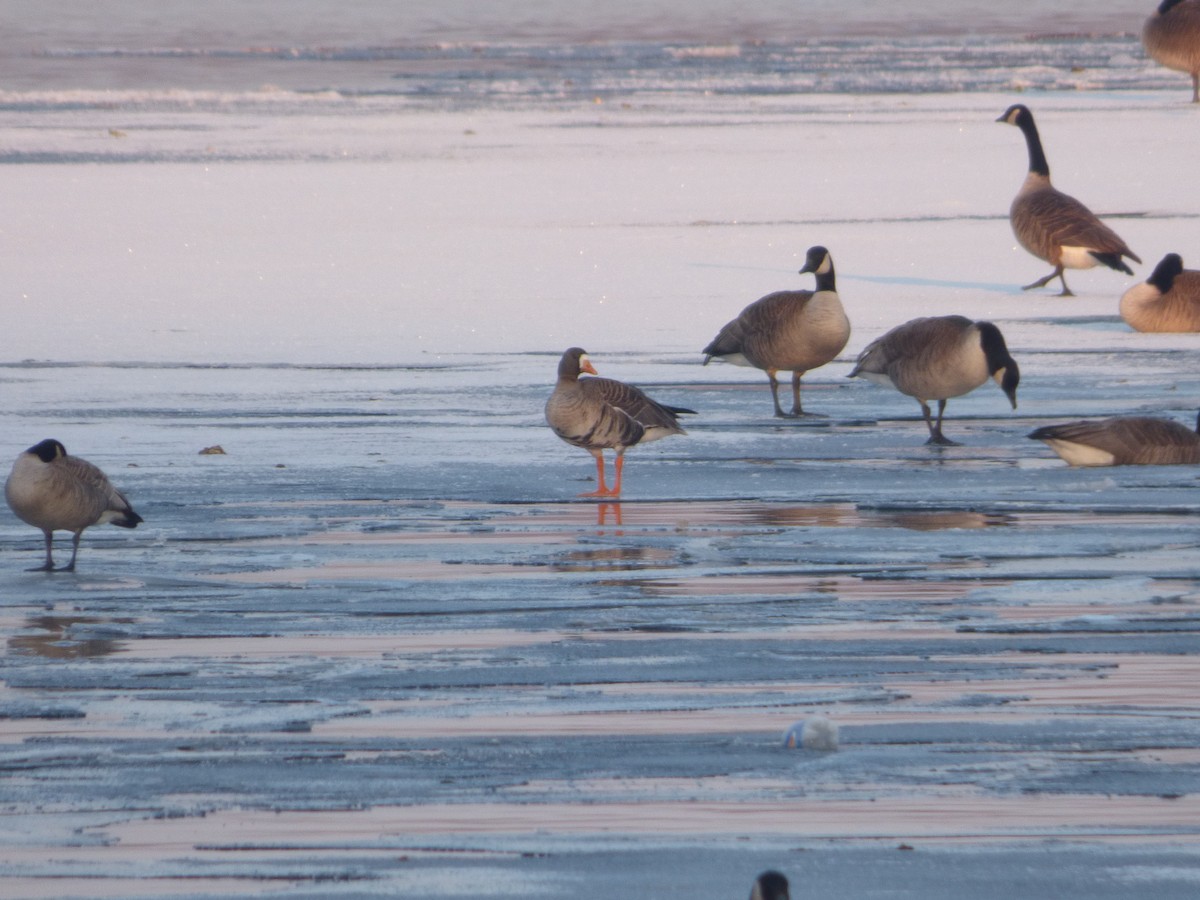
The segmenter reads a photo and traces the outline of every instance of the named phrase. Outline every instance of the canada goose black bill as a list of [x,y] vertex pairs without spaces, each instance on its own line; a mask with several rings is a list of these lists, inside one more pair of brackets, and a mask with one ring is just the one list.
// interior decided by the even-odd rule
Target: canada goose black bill
[[[873,382],[890,386],[918,401],[929,432],[928,445],[956,445],[941,432],[947,399],[971,392],[992,377],[1001,388],[1015,410],[1020,375],[1018,365],[1009,353],[1001,331],[992,322],[974,322],[966,317],[950,315],[915,319],[896,327],[871,343],[860,354],[850,377],[861,376]],[[937,418],[933,419],[929,405],[932,400],[938,400]]]
[[[580,496],[597,497],[619,497],[622,488],[623,454],[628,447],[685,432],[676,419],[680,414],[694,414],[693,410],[657,403],[636,387],[611,379],[598,377],[580,378],[581,373],[597,374],[585,351],[577,346],[565,351],[560,361],[556,385],[545,406],[546,421],[556,435],[571,445],[587,450],[596,460],[598,489]],[[614,483],[611,488],[606,484],[603,452],[606,448],[615,451]]]
[[790,900],[788,879],[781,873],[774,870],[768,870],[759,875],[753,885],[749,900]]
[[17,456],[5,485],[5,495],[8,505],[21,520],[43,531],[46,555],[44,565],[32,571],[55,571],[52,554],[53,532],[57,530],[71,531],[73,536],[71,561],[57,571],[74,571],[81,535],[88,526],[107,523],[126,528],[134,528],[144,520],[133,509],[123,494],[115,488],[99,468],[81,458],[70,456],[58,440],[46,439]]
[[1147,280],[1130,288],[1121,298],[1119,309],[1122,319],[1134,329],[1141,332],[1200,332],[1200,271],[1184,269],[1182,257],[1175,253],[1167,253]]
[[1144,24],[1142,35],[1143,44],[1148,54],[1163,66],[1189,74],[1192,80],[1193,92],[1192,103],[1200,103],[1200,0],[1163,0]]
[[[808,371],[831,362],[844,348],[850,336],[850,325],[836,290],[835,272],[831,256],[825,247],[815,246],[808,250],[802,273],[813,273],[816,277],[815,291],[795,290],[773,292],[746,306],[737,317],[722,327],[717,335],[703,350],[705,364],[715,357],[737,365],[754,367],[766,371],[770,384],[775,416],[793,418],[807,415],[801,405],[801,378]],[[777,374],[781,371],[792,372],[792,410],[786,413],[779,402]]]
[[1021,129],[1026,141],[1029,159],[1027,176],[1010,207],[1010,223],[1015,236],[1024,249],[1054,266],[1054,272],[1022,288],[1026,290],[1043,287],[1056,277],[1061,280],[1063,290],[1059,296],[1073,296],[1065,280],[1064,268],[1085,269],[1101,264],[1128,274],[1134,274],[1121,257],[1126,257],[1140,263],[1140,259],[1119,236],[1078,200],[1058,190],[1051,184],[1049,167],[1032,113],[1025,105],[1017,104],[1008,108],[996,121],[1013,125]]
[[1161,465],[1200,464],[1200,419],[1198,415],[1197,430],[1192,430],[1172,420],[1139,416],[1077,421],[1041,427],[1030,433],[1027,437],[1045,442],[1055,453],[1072,466]]

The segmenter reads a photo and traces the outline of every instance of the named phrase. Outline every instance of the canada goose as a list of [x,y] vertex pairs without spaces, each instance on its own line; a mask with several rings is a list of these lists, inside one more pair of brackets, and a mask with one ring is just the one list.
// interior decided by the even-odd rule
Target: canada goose
[[1148,54],[1162,65],[1191,75],[1193,86],[1193,103],[1200,103],[1200,0],[1162,0],[1155,13],[1146,20],[1142,35],[1143,43]]
[[1064,287],[1060,296],[1073,296],[1065,281],[1064,268],[1085,269],[1101,263],[1115,270],[1133,274],[1121,257],[1127,257],[1141,264],[1140,258],[1130,250],[1123,240],[1076,199],[1061,192],[1051,185],[1049,168],[1032,114],[1025,105],[1015,104],[995,121],[1018,126],[1025,136],[1029,157],[1028,174],[1010,208],[1010,222],[1018,242],[1031,254],[1055,266],[1054,271],[1045,277],[1023,287],[1023,291],[1042,287],[1057,276]]
[[21,520],[42,530],[45,537],[46,558],[44,565],[32,571],[54,571],[52,553],[53,531],[64,530],[73,532],[73,547],[71,561],[58,571],[74,571],[82,531],[91,525],[108,523],[126,528],[135,528],[143,519],[132,508],[125,496],[114,487],[99,468],[83,459],[68,455],[63,444],[56,440],[46,439],[17,456],[5,486],[5,495],[8,505]]
[[1160,261],[1147,281],[1133,286],[1121,297],[1119,309],[1121,317],[1135,330],[1143,332],[1200,332],[1200,271],[1184,270],[1181,256],[1171,252]]
[[[836,291],[833,261],[825,247],[816,246],[809,249],[802,273],[816,274],[816,290],[778,291],[765,296],[746,307],[735,319],[726,324],[703,351],[705,366],[715,356],[731,363],[765,370],[769,378],[776,417],[797,417],[805,415],[801,406],[800,383],[803,373],[832,361],[844,349],[850,334],[850,325]],[[793,406],[791,413],[784,413],[778,398],[777,371],[792,371]]]
[[749,900],[790,900],[788,879],[781,873],[771,869],[760,874],[755,880]]
[[[1200,463],[1200,434],[1174,421],[1151,417],[1114,417],[1101,420],[1085,420],[1041,427],[1030,433],[1029,438],[1043,441],[1057,454],[1072,466],[1158,465],[1192,464]],[[1200,431],[1200,416],[1196,427]]]
[[[596,459],[598,489],[579,496],[620,496],[624,451],[631,446],[686,432],[676,421],[679,414],[694,414],[693,410],[659,404],[636,387],[608,378],[579,378],[581,373],[597,374],[584,350],[574,347],[566,350],[560,361],[556,386],[545,406],[545,418],[555,434],[568,443],[586,450]],[[615,482],[611,489],[605,483],[603,449],[615,450]]]
[[[1000,330],[989,321],[974,322],[962,316],[953,315],[914,319],[893,329],[871,343],[862,351],[849,377],[862,376],[877,383],[889,385],[919,401],[930,435],[927,444],[952,445],[956,443],[944,437],[941,426],[947,399],[969,393],[991,377],[1000,385],[1015,410],[1019,368],[1009,353]],[[928,401],[938,399],[938,419],[933,423]]]

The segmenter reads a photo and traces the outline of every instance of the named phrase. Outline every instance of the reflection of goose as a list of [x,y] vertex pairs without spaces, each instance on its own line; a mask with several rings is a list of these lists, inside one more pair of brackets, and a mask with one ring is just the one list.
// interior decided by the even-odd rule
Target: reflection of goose
[[[545,417],[552,430],[566,442],[586,450],[596,458],[598,489],[582,496],[615,497],[620,495],[624,452],[631,446],[686,432],[677,422],[677,415],[685,413],[695,414],[693,410],[662,405],[653,400],[636,387],[608,378],[579,378],[581,373],[597,374],[585,351],[576,347],[566,350],[560,361],[556,386],[545,406]],[[605,483],[603,449],[615,450],[615,482],[611,490]]]
[[788,881],[784,875],[774,870],[769,870],[759,875],[755,881],[750,896],[750,900],[790,900]]
[[[930,434],[928,444],[951,445],[955,443],[944,437],[941,426],[947,399],[968,393],[992,378],[999,384],[1015,410],[1019,368],[1009,353],[1000,330],[991,322],[974,322],[964,317],[952,315],[914,319],[893,329],[871,343],[862,351],[849,377],[861,376],[877,383],[888,385],[918,400]],[[928,403],[932,400],[938,400],[938,416],[934,423]]]
[[1141,37],[1148,54],[1165,67],[1185,72],[1191,75],[1193,86],[1193,103],[1200,103],[1200,0],[1163,0],[1154,14],[1146,20]]
[[[1174,421],[1151,417],[1114,417],[1102,420],[1080,421],[1041,427],[1030,433],[1029,438],[1043,441],[1063,459],[1074,466],[1153,465],[1200,464],[1200,434]],[[1196,427],[1200,431],[1200,417]]]
[[[800,381],[804,373],[832,361],[845,346],[850,334],[850,325],[836,291],[835,274],[831,256],[823,246],[809,248],[802,272],[816,274],[815,290],[778,291],[765,296],[746,307],[737,317],[725,325],[704,350],[706,365],[714,356],[732,363],[762,369],[768,374],[777,418],[804,416],[800,398]],[[792,371],[792,411],[786,414],[778,401],[778,371]]]
[[60,442],[48,438],[18,456],[5,486],[5,498],[15,514],[27,523],[41,529],[45,537],[46,558],[44,565],[35,571],[53,571],[52,547],[53,530],[73,531],[73,548],[71,560],[61,571],[74,571],[81,533],[91,525],[108,523],[127,528],[134,528],[143,520],[99,468],[81,458],[69,456]]
[[1135,330],[1143,332],[1200,332],[1200,271],[1185,270],[1180,255],[1171,252],[1161,260],[1147,281],[1133,286],[1122,296],[1119,309],[1121,317]]
[[1032,114],[1026,106],[1018,104],[1010,107],[997,121],[1020,127],[1025,137],[1029,156],[1028,173],[1010,208],[1010,223],[1018,242],[1031,254],[1055,266],[1055,270],[1045,277],[1025,286],[1024,290],[1042,287],[1057,276],[1064,286],[1060,296],[1073,296],[1065,281],[1064,268],[1085,269],[1101,263],[1113,269],[1133,274],[1121,257],[1126,257],[1141,262],[1118,235],[1105,225],[1082,203],[1052,187],[1049,168]]

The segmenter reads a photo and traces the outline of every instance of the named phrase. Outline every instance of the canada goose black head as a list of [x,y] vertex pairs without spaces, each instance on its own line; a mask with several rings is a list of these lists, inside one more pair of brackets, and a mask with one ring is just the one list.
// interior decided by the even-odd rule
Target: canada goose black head
[[1164,294],[1170,291],[1176,277],[1183,272],[1183,262],[1181,256],[1175,253],[1168,253],[1157,265],[1151,276],[1147,279],[1147,283],[1155,287]]
[[755,882],[750,895],[750,900],[790,900],[788,879],[781,873],[772,869],[759,875]]
[[1023,128],[1035,125],[1031,111],[1024,104],[1014,104],[1007,109],[1001,116],[996,119],[996,122],[1008,124]]
[[1184,0],[1162,0],[1157,9],[1158,15],[1165,15],[1177,5]]
[[977,326],[979,330],[981,347],[984,353],[989,373],[1009,399],[1013,410],[1017,407],[1016,393],[1020,378],[1019,367],[1007,349],[1006,343],[999,329],[991,322],[978,322]]
[[25,451],[36,456],[44,463],[49,463],[58,458],[68,456],[63,444],[56,440],[47,438]]
[[805,265],[798,271],[802,274],[813,273],[817,278],[817,290],[835,291],[835,274],[832,258],[827,248],[818,245],[810,248],[807,252]]

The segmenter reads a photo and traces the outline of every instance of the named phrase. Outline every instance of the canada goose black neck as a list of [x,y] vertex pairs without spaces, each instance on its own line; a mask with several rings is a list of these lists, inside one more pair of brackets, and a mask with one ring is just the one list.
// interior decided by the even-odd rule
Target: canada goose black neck
[[1157,11],[1159,15],[1165,15],[1172,9],[1184,0],[1164,0],[1158,7]]
[[991,322],[981,321],[976,324],[980,335],[980,341],[987,363],[989,374],[994,374],[1002,368],[1014,365],[1014,361],[1009,353],[1003,336],[999,329]]
[[1029,160],[1029,172],[1049,178],[1050,172],[1038,130],[1031,112],[1028,108],[1021,104],[1017,104],[1010,107],[999,120],[1017,126],[1023,132],[1027,145]]
[[59,457],[65,457],[67,453],[64,446],[59,441],[52,439],[46,439],[31,447],[27,452],[36,455],[43,463],[49,463]]
[[814,273],[816,280],[816,291],[823,291],[836,292],[836,281],[834,265],[829,251],[824,246],[814,246],[808,250],[805,265],[799,270],[801,274],[808,273]]
[[751,900],[789,900],[789,884],[787,879],[781,872],[770,870],[759,875],[755,882],[751,895]]
[[1146,282],[1165,294],[1170,291],[1175,279],[1183,270],[1183,264],[1181,256],[1175,253],[1168,253],[1158,264],[1151,275]]

